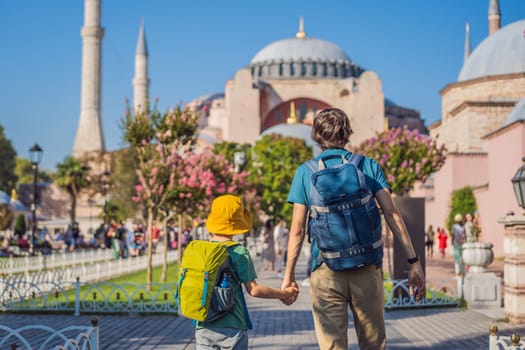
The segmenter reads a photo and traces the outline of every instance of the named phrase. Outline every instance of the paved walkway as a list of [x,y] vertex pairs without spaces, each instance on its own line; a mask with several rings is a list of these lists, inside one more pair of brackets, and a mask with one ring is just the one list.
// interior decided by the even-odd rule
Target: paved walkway
[[[502,308],[487,312],[450,308],[436,308],[386,312],[386,322],[388,342],[388,349],[488,349],[488,329],[491,324],[497,324],[501,334],[508,335],[515,333],[525,335],[525,325],[516,327],[500,321],[503,314]],[[258,299],[247,297],[254,328],[249,332],[250,340],[250,349],[271,349],[280,350],[317,349],[312,320],[308,288],[302,287],[298,300],[293,306],[284,306],[279,301]],[[195,349],[193,342],[193,328],[190,320],[174,316],[132,316],[98,315],[100,322],[100,349]],[[32,324],[43,324],[57,329],[73,325],[89,325],[92,316],[51,315],[0,314],[0,324],[14,328]],[[442,258],[436,257],[427,261],[427,277],[445,278],[453,276],[453,265],[450,257]],[[260,271],[257,282],[278,288],[281,281],[274,272]],[[351,321],[348,330],[351,344],[349,349],[358,349]],[[495,262],[490,270],[502,274],[502,262]],[[297,272],[303,272],[304,261],[301,261]],[[305,276],[298,274],[298,280]]]

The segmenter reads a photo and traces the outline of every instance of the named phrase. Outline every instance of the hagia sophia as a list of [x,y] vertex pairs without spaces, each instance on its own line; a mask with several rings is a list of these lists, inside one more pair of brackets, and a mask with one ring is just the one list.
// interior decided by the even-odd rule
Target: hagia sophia
[[[310,126],[317,111],[327,107],[337,107],[346,111],[356,132],[352,140],[354,146],[386,129],[405,125],[439,139],[449,150],[445,165],[424,184],[420,184],[413,190],[412,195],[426,198],[426,225],[443,226],[448,215],[450,196],[453,191],[467,185],[474,187],[482,230],[481,240],[493,242],[496,257],[503,253],[503,226],[496,221],[510,211],[519,212],[510,181],[525,153],[525,19],[501,27],[501,14],[498,0],[488,0],[489,35],[471,51],[469,29],[467,24],[465,42],[464,63],[456,81],[441,88],[442,115],[440,120],[427,127],[416,109],[396,104],[383,94],[381,73],[365,69],[334,43],[318,38],[307,32],[302,17],[296,34],[290,37],[271,42],[260,50],[244,67],[240,67],[231,79],[225,82],[225,90],[195,98],[189,105],[201,111],[199,143],[210,145],[223,141],[253,143],[264,134],[274,133],[303,138],[311,145]],[[94,153],[105,154],[101,117],[100,93],[103,80],[101,73],[101,42],[105,33],[100,24],[102,0],[85,0],[84,25],[82,29],[82,75],[80,117],[72,155],[79,157]],[[148,51],[144,23],[139,30],[135,61],[133,104],[136,111],[146,105],[149,97]],[[86,221],[85,209],[79,208],[78,221]]]

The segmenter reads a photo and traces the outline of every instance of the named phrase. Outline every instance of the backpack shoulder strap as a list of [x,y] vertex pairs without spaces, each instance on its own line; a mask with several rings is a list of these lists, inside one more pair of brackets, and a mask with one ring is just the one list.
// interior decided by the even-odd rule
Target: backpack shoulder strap
[[222,244],[228,247],[228,248],[234,246],[239,245],[240,243],[236,241],[230,240],[226,241],[223,241],[219,243]]
[[318,171],[318,163],[315,159],[311,159],[305,163],[308,168],[314,173],[317,171]]
[[347,160],[348,158],[349,163],[353,164],[357,170],[359,184],[360,188],[366,191],[368,191],[368,187],[366,181],[365,176],[361,169],[359,167],[360,164],[364,158],[364,156],[360,154],[352,153],[348,153],[346,156]]

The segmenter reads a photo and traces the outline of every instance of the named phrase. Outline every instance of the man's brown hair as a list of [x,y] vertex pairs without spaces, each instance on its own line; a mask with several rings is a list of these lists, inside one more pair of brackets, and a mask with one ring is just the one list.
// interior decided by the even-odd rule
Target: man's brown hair
[[338,148],[343,149],[349,143],[350,137],[353,131],[352,130],[349,119],[345,112],[337,108],[328,108],[321,110],[313,120],[312,135],[312,139],[324,150],[332,148]]

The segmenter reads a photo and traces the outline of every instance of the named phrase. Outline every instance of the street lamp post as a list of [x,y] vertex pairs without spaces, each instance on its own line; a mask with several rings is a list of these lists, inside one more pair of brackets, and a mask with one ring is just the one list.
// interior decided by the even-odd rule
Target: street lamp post
[[37,227],[36,213],[37,197],[37,189],[38,169],[38,165],[42,158],[43,151],[41,147],[36,143],[29,149],[30,158],[33,170],[33,199],[31,208],[32,212],[32,232],[30,246],[31,254],[35,256],[35,235]]
[[[238,174],[241,170],[246,161],[245,156],[246,158],[246,156],[244,151],[238,151],[234,152],[234,172]],[[246,247],[247,245],[247,240],[246,235],[243,235],[243,246]]]

